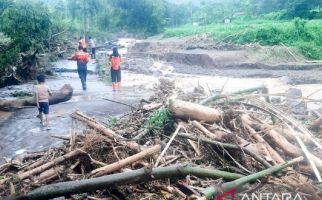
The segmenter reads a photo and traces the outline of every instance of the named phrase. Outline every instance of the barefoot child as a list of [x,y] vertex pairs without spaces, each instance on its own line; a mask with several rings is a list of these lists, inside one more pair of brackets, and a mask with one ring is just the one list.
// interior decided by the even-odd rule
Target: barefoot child
[[[43,126],[45,125],[47,130],[51,129],[50,128],[49,119],[49,96],[53,95],[52,94],[51,90],[49,88],[45,83],[45,76],[43,75],[39,75],[37,78],[38,84],[35,88],[35,94],[36,98],[37,106],[39,110],[39,115],[41,122],[41,123]],[[44,124],[43,119],[43,114],[45,115],[45,119],[46,123]]]

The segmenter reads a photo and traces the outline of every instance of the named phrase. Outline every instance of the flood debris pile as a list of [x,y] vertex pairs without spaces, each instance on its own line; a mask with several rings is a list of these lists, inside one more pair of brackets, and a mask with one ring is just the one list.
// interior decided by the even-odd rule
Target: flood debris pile
[[[278,195],[276,199],[282,199],[281,194],[300,195],[300,199],[322,199],[321,186],[320,186],[322,167],[321,152],[321,141],[301,123],[266,100],[267,95],[260,95],[264,87],[252,88],[229,95],[218,95],[210,97],[198,103],[180,100],[180,95],[176,94],[174,84],[163,82],[154,96],[147,100],[142,100],[140,105],[128,115],[121,118],[109,128],[97,120],[78,111],[72,114],[74,127],[87,126],[81,134],[73,128],[69,137],[61,137],[66,141],[63,146],[43,152],[30,154],[19,160],[12,160],[0,166],[0,196],[12,199],[48,199],[56,197],[63,197],[67,199],[213,199],[230,194],[242,195],[254,193],[272,193]],[[320,126],[319,119],[313,123],[315,128]]]

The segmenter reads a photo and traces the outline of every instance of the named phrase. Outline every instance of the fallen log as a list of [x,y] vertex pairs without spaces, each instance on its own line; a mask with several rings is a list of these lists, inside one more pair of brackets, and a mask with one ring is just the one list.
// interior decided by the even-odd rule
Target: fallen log
[[174,115],[175,116],[179,118],[199,121],[203,121],[209,123],[219,122],[221,120],[222,116],[222,115],[221,111],[217,110],[218,109],[211,108],[197,104],[179,100],[175,99],[171,99],[170,98],[168,107]]
[[91,173],[91,177],[96,177],[104,175],[121,169],[125,166],[126,166],[142,159],[145,158],[149,157],[161,151],[161,145],[156,145],[154,146],[149,148],[142,151],[141,152],[129,157],[124,159],[108,165],[94,170]]
[[216,186],[212,186],[205,189],[204,189],[202,193],[203,193],[205,197],[201,198],[201,200],[212,199],[214,199],[217,195],[222,193],[223,192],[227,192],[232,189],[236,189],[247,183],[251,182],[264,177],[269,176],[281,171],[286,168],[293,165],[298,163],[304,160],[304,157],[299,157],[297,158],[292,160],[272,167],[256,173],[241,178],[234,181],[223,183],[220,187]]
[[95,190],[105,189],[110,186],[121,185],[127,184],[144,182],[161,179],[170,178],[176,178],[174,179],[183,178],[189,174],[196,176],[200,178],[213,178],[211,179],[223,178],[227,180],[234,180],[243,177],[243,175],[234,173],[227,172],[209,168],[193,167],[189,166],[175,165],[177,166],[161,167],[150,169],[143,168],[136,170],[129,171],[95,178],[79,180],[75,181],[64,182],[43,186],[32,191],[26,194],[23,194],[19,196],[11,196],[4,199],[9,200],[44,200],[64,196],[75,194],[90,192],[97,191]]
[[[29,98],[10,100],[0,100],[0,110],[7,110],[18,109],[25,106],[37,106],[35,97],[27,97]],[[73,89],[70,84],[65,84],[59,91],[55,92],[53,92],[53,94],[49,99],[49,105],[56,104],[70,100],[73,94]]]

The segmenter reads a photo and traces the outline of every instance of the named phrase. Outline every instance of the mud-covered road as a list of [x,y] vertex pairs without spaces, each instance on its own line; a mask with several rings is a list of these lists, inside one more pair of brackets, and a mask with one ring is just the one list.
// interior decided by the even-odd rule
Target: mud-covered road
[[[95,71],[96,65],[95,61],[91,61],[88,66],[88,70],[92,72],[88,77],[88,91],[82,91],[81,84],[76,72],[67,72],[76,69],[76,63],[72,61],[64,60],[55,63],[55,67],[61,71],[68,71],[63,73],[59,72],[57,77],[48,79],[47,83],[52,90],[58,90],[63,84],[71,84],[74,89],[74,95],[70,101],[50,106],[50,118],[52,129],[48,131],[43,129],[40,125],[39,120],[36,116],[38,112],[36,108],[27,108],[18,110],[12,113],[0,113],[3,117],[0,126],[0,153],[1,157],[12,157],[28,151],[38,151],[50,147],[56,146],[61,140],[50,137],[50,135],[68,135],[69,131],[72,126],[72,121],[69,115],[74,111],[79,110],[91,116],[94,116],[103,123],[107,123],[108,116],[120,116],[130,111],[130,107],[114,103],[101,98],[106,98],[123,102],[127,104],[134,104],[138,103],[140,99],[145,98],[150,94],[143,92],[139,93],[125,86],[121,92],[114,93],[109,83],[101,81]],[[0,90],[0,94],[3,96],[16,89],[21,89],[32,90],[33,83],[23,84],[23,85],[7,87]]]

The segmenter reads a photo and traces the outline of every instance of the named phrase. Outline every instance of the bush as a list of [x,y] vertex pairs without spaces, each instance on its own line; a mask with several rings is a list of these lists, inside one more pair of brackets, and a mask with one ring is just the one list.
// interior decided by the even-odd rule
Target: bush
[[162,108],[153,112],[152,114],[145,123],[144,126],[144,128],[154,135],[161,133],[159,132],[161,131],[167,128],[168,128],[172,121],[172,116],[170,111],[166,108]]

